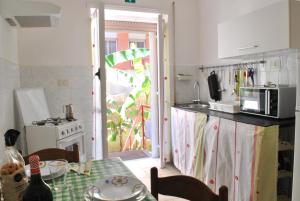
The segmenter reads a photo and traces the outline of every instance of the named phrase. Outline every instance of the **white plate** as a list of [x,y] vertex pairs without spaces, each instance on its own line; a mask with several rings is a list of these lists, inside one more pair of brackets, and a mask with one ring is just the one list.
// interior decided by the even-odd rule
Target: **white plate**
[[147,192],[146,188],[142,182],[135,178],[123,176],[114,176],[109,178],[101,179],[96,181],[93,186],[90,186],[87,190],[85,194],[86,201],[92,200],[99,201],[136,201],[141,200],[146,196],[146,192]]
[[[41,175],[44,180],[49,180],[60,177],[60,176],[64,175],[65,171],[65,169],[63,168],[59,168],[59,163],[61,163],[61,161],[40,161],[40,165]],[[50,162],[54,164],[57,164],[58,166],[57,168],[53,169],[53,174],[51,175],[49,166],[48,165]],[[31,174],[30,171],[30,165],[26,165],[25,168],[26,174],[29,178]]]

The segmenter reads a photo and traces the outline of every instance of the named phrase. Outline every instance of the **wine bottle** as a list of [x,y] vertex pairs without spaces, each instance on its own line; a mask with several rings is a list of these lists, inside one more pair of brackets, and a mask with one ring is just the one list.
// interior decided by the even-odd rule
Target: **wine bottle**
[[29,185],[26,190],[23,197],[23,201],[53,201],[53,196],[50,188],[43,180],[41,176],[39,165],[39,156],[35,155],[33,155],[29,157],[30,166],[31,174],[30,181]]

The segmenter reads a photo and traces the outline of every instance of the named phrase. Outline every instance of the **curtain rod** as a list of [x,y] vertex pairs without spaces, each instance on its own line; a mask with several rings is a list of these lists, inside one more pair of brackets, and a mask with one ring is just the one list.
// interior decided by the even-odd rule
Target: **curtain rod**
[[237,63],[231,64],[219,65],[211,66],[207,66],[201,65],[203,66],[199,67],[200,68],[198,69],[203,71],[205,69],[214,68],[229,67],[239,66],[246,65],[261,64],[267,63],[266,62],[265,60],[261,60],[259,61],[247,62]]

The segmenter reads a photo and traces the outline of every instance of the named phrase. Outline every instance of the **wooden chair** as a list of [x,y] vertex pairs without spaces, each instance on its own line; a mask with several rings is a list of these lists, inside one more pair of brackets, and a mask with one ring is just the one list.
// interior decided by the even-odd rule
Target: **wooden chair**
[[29,156],[35,154],[39,156],[42,161],[50,160],[63,159],[67,160],[69,162],[73,162],[78,163],[79,161],[79,149],[77,144],[74,144],[73,147],[73,151],[69,151],[61,149],[53,148],[41,150],[24,157],[25,164],[29,164]]
[[200,181],[192,177],[182,175],[165,177],[158,178],[158,170],[154,166],[151,170],[151,193],[158,201],[158,194],[166,195],[186,199],[192,201],[228,201],[228,187],[222,186],[219,190],[219,195],[217,195],[210,190],[207,186]]

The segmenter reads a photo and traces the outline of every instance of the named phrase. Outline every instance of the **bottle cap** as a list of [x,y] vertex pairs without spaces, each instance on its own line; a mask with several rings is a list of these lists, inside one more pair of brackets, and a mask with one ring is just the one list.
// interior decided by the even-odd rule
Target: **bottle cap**
[[31,170],[31,174],[40,174],[40,169],[39,164],[40,160],[38,155],[33,155],[29,157],[30,168]]
[[14,146],[16,142],[18,137],[20,134],[20,132],[16,130],[12,129],[8,130],[4,135],[5,139],[5,145],[8,146]]

